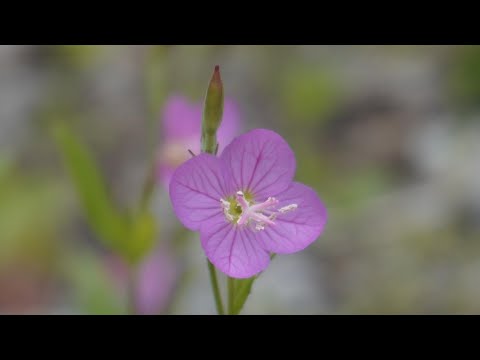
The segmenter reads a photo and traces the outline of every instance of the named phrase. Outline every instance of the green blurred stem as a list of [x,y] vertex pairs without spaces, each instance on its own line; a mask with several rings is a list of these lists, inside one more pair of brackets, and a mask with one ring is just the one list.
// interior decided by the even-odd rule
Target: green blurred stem
[[222,315],[224,315],[224,309],[220,292],[217,279],[216,270],[213,264],[207,259],[208,266],[210,278],[211,283],[217,311],[217,314]]
[[234,305],[235,299],[235,279],[230,277],[227,278],[228,296],[228,314],[231,315],[235,315]]
[[152,196],[155,190],[156,181],[155,176],[155,161],[151,161],[149,167],[141,192],[140,199],[140,210],[146,210],[148,207]]
[[149,46],[144,53],[144,62],[139,62],[141,71],[143,71],[145,88],[144,89],[145,106],[146,124],[146,139],[148,162],[148,169],[140,197],[140,209],[144,210],[149,206],[150,200],[155,190],[156,181],[155,176],[156,164],[157,130],[158,124],[156,104],[152,103],[149,91],[150,79],[152,67],[156,65],[155,46]]
[[127,296],[127,313],[130,315],[137,315],[136,293],[135,288],[136,290],[136,279],[137,277],[136,266],[132,264],[130,264],[128,270]]

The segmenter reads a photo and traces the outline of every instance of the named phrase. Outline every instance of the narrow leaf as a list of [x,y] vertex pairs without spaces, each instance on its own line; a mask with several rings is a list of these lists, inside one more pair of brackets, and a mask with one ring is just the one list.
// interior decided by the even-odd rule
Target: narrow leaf
[[66,167],[72,179],[79,197],[84,209],[86,217],[90,225],[97,235],[106,245],[118,250],[124,249],[128,240],[129,232],[129,219],[125,216],[117,211],[111,201],[108,193],[106,184],[100,172],[93,156],[88,149],[66,124],[58,122],[53,125],[53,135],[56,143],[62,155]]

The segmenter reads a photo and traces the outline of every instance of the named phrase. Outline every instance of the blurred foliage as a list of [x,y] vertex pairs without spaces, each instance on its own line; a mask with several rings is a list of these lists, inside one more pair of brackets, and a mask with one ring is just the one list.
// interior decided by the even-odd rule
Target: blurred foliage
[[129,234],[129,239],[127,243],[125,252],[128,260],[133,263],[138,263],[152,250],[156,242],[158,231],[157,219],[149,211],[141,211],[135,215]]
[[160,114],[163,106],[163,102],[168,94],[168,89],[166,88],[167,82],[167,74],[164,66],[162,66],[167,52],[167,48],[163,46],[153,46],[147,49],[149,57],[147,56],[145,67],[145,78],[147,101],[148,109],[151,116],[151,121],[152,129],[158,129],[160,123],[157,115]]
[[122,254],[124,258],[133,263],[139,262],[150,250],[153,246],[156,235],[156,223],[152,215],[143,210],[138,214],[130,214],[119,211],[108,193],[106,184],[95,162],[94,158],[77,136],[65,124],[56,122],[51,129],[60,151],[64,157],[64,162],[75,184],[79,197],[82,202],[89,223],[99,238],[108,247]]
[[62,46],[53,46],[49,49],[57,56],[62,59],[69,65],[73,68],[77,69],[82,68],[87,68],[91,66],[94,61],[98,59],[103,55],[108,54],[108,47],[100,45],[66,45]]
[[116,285],[112,275],[108,273],[104,259],[93,253],[82,249],[77,249],[67,257],[68,261],[63,261],[63,268],[66,274],[65,279],[68,282],[71,289],[70,296],[70,301],[74,304],[76,309],[80,309],[81,313],[92,314],[124,314],[126,307],[126,297]]
[[62,244],[57,241],[57,237],[62,225],[65,221],[65,217],[62,211],[65,205],[65,188],[62,184],[43,177],[32,174],[25,176],[7,159],[0,157],[0,226],[1,230],[0,239],[0,266],[16,262],[31,262],[38,266],[48,269],[54,267],[61,252]]
[[107,192],[107,186],[95,163],[94,158],[76,136],[64,124],[56,123],[53,128],[53,133],[60,150],[64,157],[64,162],[68,169],[74,182],[80,198],[83,204],[89,222],[100,238],[106,242],[106,245],[120,249],[127,240],[129,220],[124,214],[119,213],[113,204]]
[[279,87],[281,90],[281,98],[287,111],[288,118],[292,119],[293,124],[300,122],[305,125],[314,124],[318,124],[328,120],[332,112],[337,106],[340,95],[340,89],[333,73],[327,68],[322,68],[310,66],[303,66],[299,67],[295,65],[291,68],[286,70]]
[[480,107],[480,46],[474,45],[476,46],[468,46],[460,47],[452,60],[450,65],[452,70],[450,71],[449,82],[450,88],[448,92],[450,96],[452,96],[459,110],[464,112],[467,111],[478,110]]

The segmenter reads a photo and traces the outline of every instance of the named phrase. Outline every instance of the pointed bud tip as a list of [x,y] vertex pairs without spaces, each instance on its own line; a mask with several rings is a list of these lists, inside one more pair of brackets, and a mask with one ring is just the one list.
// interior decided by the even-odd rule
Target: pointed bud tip
[[214,71],[211,82],[213,83],[211,84],[221,84],[220,68],[219,65],[216,65],[214,69]]

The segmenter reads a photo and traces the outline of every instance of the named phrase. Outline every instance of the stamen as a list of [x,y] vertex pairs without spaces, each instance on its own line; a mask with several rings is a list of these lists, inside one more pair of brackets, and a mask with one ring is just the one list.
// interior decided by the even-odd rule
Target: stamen
[[286,206],[285,206],[279,209],[278,208],[278,212],[282,213],[283,214],[289,212],[298,208],[298,205],[296,204],[291,204]]
[[256,230],[260,231],[265,229],[265,227],[259,223],[258,222],[255,226],[255,230]]
[[253,230],[259,231],[264,230],[266,225],[274,226],[275,224],[274,220],[280,215],[296,210],[298,207],[297,203],[284,206],[277,210],[275,207],[279,202],[275,197],[270,197],[265,201],[261,203],[254,203],[247,200],[243,191],[237,191],[234,199],[229,201],[222,199],[220,199],[226,219],[231,222],[235,222],[239,226],[250,225]]
[[278,200],[272,197],[269,197],[265,202],[258,204],[256,204],[251,207],[252,211],[262,211],[267,209],[275,205],[279,202]]
[[227,201],[223,199],[220,199],[221,204],[222,202],[223,211],[227,219],[227,220],[232,221],[234,220],[234,217],[231,215],[229,211],[230,207],[230,203]]
[[257,222],[264,223],[271,225],[275,225],[275,223],[269,219],[269,218],[264,215],[260,213],[254,212],[255,213],[251,213],[250,218],[257,221]]

